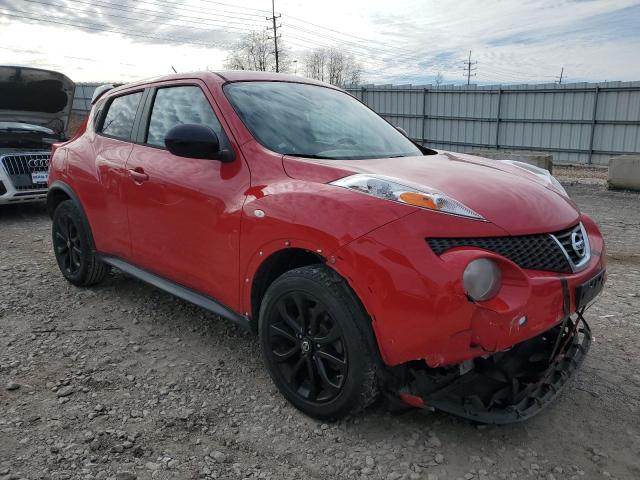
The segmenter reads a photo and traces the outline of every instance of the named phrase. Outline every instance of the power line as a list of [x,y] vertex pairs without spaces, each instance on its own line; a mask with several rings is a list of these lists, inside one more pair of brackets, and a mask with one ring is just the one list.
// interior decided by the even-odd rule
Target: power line
[[[209,16],[213,15],[221,17],[231,18],[245,20],[253,20],[257,21],[264,15],[256,13],[252,14],[248,13],[225,10],[214,9],[208,8],[204,9],[190,6],[181,5],[178,7],[173,7],[178,11],[186,11],[192,13],[197,13],[199,17],[190,16],[192,18],[199,18],[203,15]],[[168,5],[165,4],[156,2],[157,1],[141,0],[137,0],[136,4],[144,4],[157,7],[164,8]],[[126,7],[127,11],[131,11],[131,7],[128,5],[117,4],[110,2],[112,4]],[[183,14],[180,16],[188,16]]]
[[[162,26],[185,27],[185,25],[177,25],[169,23],[165,21],[161,22],[153,20],[149,20],[148,17],[161,18],[166,19],[166,15],[160,12],[149,10],[145,10],[133,11],[129,8],[119,8],[126,6],[122,4],[105,4],[98,2],[92,2],[81,0],[69,0],[75,3],[91,6],[96,6],[108,9],[126,12],[132,14],[144,15],[144,18],[138,18],[127,15],[120,15],[109,12],[103,12],[105,15],[116,18],[120,18],[137,22],[144,20],[145,22],[158,24]],[[176,21],[180,21],[205,25],[228,29],[246,31],[246,27],[261,27],[258,23],[248,24],[240,22],[232,22],[225,20],[218,20],[212,19],[207,22],[198,21],[199,17],[180,15],[174,15]],[[55,4],[38,0],[23,0],[31,3],[62,8],[73,11],[72,8],[65,4]],[[192,25],[188,25],[192,28],[199,28]],[[213,23],[211,22],[221,22],[221,24]],[[233,25],[240,25],[240,27]]]
[[477,70],[477,61],[473,62],[471,60],[471,49],[469,52],[469,56],[468,61],[464,62],[465,64],[465,74],[467,78],[467,85],[470,85],[470,79],[472,76],[475,77],[476,75],[475,73],[473,74],[470,72]]
[[[313,35],[312,39],[289,33],[287,35],[287,41],[291,38],[297,39],[306,43],[311,44],[311,47],[304,45],[296,45],[304,49],[321,47],[326,48],[336,47],[336,45],[330,42],[333,40],[339,42],[337,47],[342,51],[350,53],[357,57],[360,62],[365,64],[369,64],[376,68],[380,68],[380,63],[408,61],[416,62],[416,58],[424,59],[423,54],[419,52],[415,52],[410,55],[399,55],[396,53],[379,53],[377,48],[372,50],[373,47],[366,47],[354,42],[345,42],[334,37],[314,32],[310,32],[295,25],[291,25],[287,23],[283,27],[293,28],[301,34],[306,34]],[[433,64],[431,68],[436,68],[445,69],[443,65],[437,65]],[[378,61],[378,64],[364,58],[369,57]],[[319,41],[318,37],[326,40],[325,42]]]
[[[238,18],[240,22],[231,22],[199,16],[187,15],[178,10],[179,13],[172,15],[172,19],[177,22],[189,22],[191,28],[207,29],[194,26],[193,24],[212,26],[221,30],[251,31],[251,27],[260,26],[251,21],[254,17],[250,14],[244,14],[247,18],[236,16],[243,13],[224,10],[225,14],[207,11],[206,15],[214,14],[231,18]],[[107,16],[138,22],[145,20],[149,23],[154,23],[161,26],[179,28],[185,26],[156,19],[166,19],[166,14],[156,10],[140,9],[132,10],[126,5],[119,3],[108,4],[78,0],[68,0],[79,4],[102,7],[106,9],[119,10],[127,13],[127,15],[117,15],[111,12],[105,12]],[[302,33],[322,37],[342,43],[350,43],[355,50],[348,50],[359,57],[366,56],[376,58],[381,62],[387,62],[392,54],[384,55],[370,47],[366,47],[331,36],[307,31],[297,26],[291,25]],[[70,25],[91,30],[102,29],[117,33],[145,38],[164,40],[153,35],[136,33],[126,30],[116,30],[106,25],[85,24],[79,25],[75,23]],[[36,0],[25,0],[32,3],[60,8],[70,8],[66,5],[47,3]],[[138,4],[144,4],[154,7],[164,6],[149,0],[139,0]],[[297,37],[307,43],[311,43],[325,47],[332,46],[304,38]],[[69,18],[54,17],[54,21],[62,25],[69,22]],[[376,67],[380,65],[360,58],[362,62]],[[275,8],[272,4],[272,15],[269,19],[273,21],[273,17],[280,18],[280,15],[275,16]],[[362,38],[340,32],[330,29],[326,29],[353,38]],[[29,17],[32,21],[47,22],[42,18]],[[209,46],[202,42],[190,42],[186,40],[184,42],[198,45]],[[274,47],[281,37],[276,31],[274,42]],[[205,13],[202,9],[192,8],[188,11]],[[204,2],[219,5],[232,6],[221,2]],[[144,15],[146,18],[132,17],[131,14]],[[402,60],[395,54],[393,60]],[[309,23],[319,28],[325,28],[318,25]],[[17,12],[27,15],[30,12]],[[213,22],[224,22],[223,25]],[[278,48],[278,56],[280,56],[280,48]],[[420,55],[413,52],[413,56]],[[185,10],[189,7],[180,7]],[[310,48],[305,45],[301,48]],[[276,24],[276,29],[281,27]],[[155,19],[151,21],[148,17]]]
[[272,11],[267,10],[251,8],[236,5],[227,3],[220,2],[209,0],[198,0],[204,3],[211,4],[221,5],[226,7],[230,7],[243,10],[244,11],[248,10],[258,12],[261,16],[265,13],[269,14]]
[[[336,33],[343,36],[352,38],[356,40],[367,42],[373,44],[377,44],[388,48],[386,50],[401,51],[410,54],[414,54],[415,52],[380,42],[376,40],[372,40],[371,38],[367,38],[354,35],[335,30],[325,26],[319,25],[297,17],[290,15],[286,15],[286,18],[314,27]],[[335,39],[344,42],[346,40],[341,39]],[[346,43],[356,43],[351,41]]]
[[[70,22],[65,22],[48,18],[46,19],[39,17],[30,16],[29,12],[19,11],[0,12],[4,16],[8,17],[31,20],[41,23],[68,26],[95,31],[114,33],[126,36],[143,38],[157,40],[167,43],[177,44],[181,45],[188,44],[205,47],[219,47],[219,45],[201,42],[197,42],[171,37],[150,35],[141,33],[136,33],[129,30],[117,30],[108,28],[104,25],[94,24],[88,25]],[[18,16],[15,12],[23,14]]]
[[[260,27],[253,20],[257,14],[253,14],[224,10],[205,10],[183,6],[170,16],[174,22],[188,22],[191,29],[210,30],[206,28],[194,26],[196,24],[213,27],[223,31],[251,31],[251,27]],[[289,27],[300,32],[304,37],[289,35],[307,44],[324,47],[335,46],[330,44],[322,43],[315,39],[306,38],[306,35],[323,38],[329,41],[339,42],[338,48],[358,56],[360,61],[374,68],[379,68],[381,62],[397,62],[422,55],[415,52],[409,55],[396,56],[389,58],[397,47],[382,49],[362,45],[356,42],[343,39],[324,33],[309,31],[297,25],[289,25]],[[4,15],[45,23],[51,23],[98,31],[102,31],[178,44],[190,44],[200,46],[220,46],[217,44],[162,37],[145,32],[132,31],[122,28],[116,30],[104,24],[86,24],[70,23],[68,19],[57,17],[51,19],[29,16],[29,12],[19,12],[25,15],[17,15],[13,12]],[[151,20],[147,17],[158,19],[166,19],[167,15],[158,10],[138,9],[133,10],[120,3],[107,4],[80,0],[68,0],[74,3],[114,10],[119,10],[132,14],[142,15],[146,18],[134,17],[105,12],[109,16],[137,22],[142,20],[165,27],[180,28],[186,26],[164,21]],[[335,30],[294,17],[287,17],[312,26],[318,29],[334,32],[341,36],[364,40],[372,43],[385,44]],[[508,77],[520,80],[531,75],[496,67],[497,75],[489,73],[493,78]],[[475,71],[477,62],[471,62],[471,54],[465,68],[468,83],[470,83],[471,72]],[[274,46],[280,58],[280,46],[278,42],[283,36],[276,31],[282,26],[275,24]],[[136,3],[160,8],[164,5],[148,0],[140,0]],[[274,2],[272,2],[271,16],[267,19],[275,23],[275,19],[281,18],[281,14],[276,15]],[[35,0],[24,0],[29,2],[58,8],[64,6]],[[235,8],[239,7],[221,2],[199,0],[205,3],[210,3]],[[215,18],[210,18],[211,15],[240,20],[231,22]],[[198,16],[183,14],[184,10],[202,14]],[[305,50],[311,47],[291,42]],[[390,52],[389,54],[379,53],[382,51]],[[249,9],[257,12],[263,10]],[[347,48],[344,44],[352,46]],[[364,57],[376,60],[372,61]]]
[[[363,50],[367,55],[380,58],[385,62],[388,58],[392,58],[395,60],[408,59],[418,57],[423,58],[421,52],[414,52],[409,55],[400,55],[396,52],[386,51],[389,53],[377,53],[382,49],[374,49],[374,47],[365,47],[357,42],[347,41],[328,35],[320,33],[308,31],[296,25],[285,24],[285,26],[305,34],[311,35],[315,38],[318,37],[337,42],[341,49],[345,49],[347,44],[351,50],[358,49]],[[330,44],[326,45],[323,46],[334,46]],[[359,51],[358,55],[363,55]],[[317,42],[316,40],[312,40],[313,42]]]
[[[157,11],[148,10],[132,11],[128,6],[116,3],[105,5],[101,3],[93,2],[88,2],[81,0],[69,0],[73,2],[93,6],[97,5],[106,8],[125,11],[134,14],[138,13],[157,18],[165,18],[167,15]],[[210,23],[213,21],[217,22],[217,19],[212,19],[208,21],[203,21],[198,17],[190,15],[179,14],[172,16],[177,16],[176,21],[187,21],[204,25],[214,25],[219,28],[221,25]],[[261,26],[253,22],[249,22],[249,19],[238,17],[234,15],[219,15],[231,18],[238,18],[249,23],[235,22],[228,22],[223,25],[227,27],[238,30],[242,30],[242,28],[235,27],[229,24],[253,26]],[[291,27],[304,33],[308,33],[344,43],[344,41],[331,36],[310,32],[292,24]],[[373,54],[369,48],[361,46],[352,42],[347,42],[355,45],[351,48],[357,48],[365,51],[367,55],[379,57],[386,61],[386,57],[379,54]],[[137,2],[154,6],[163,6],[148,0],[140,0]],[[25,0],[34,3],[45,4],[37,0]],[[160,24],[164,26],[164,22],[152,22]],[[202,11],[197,9],[189,9],[195,11]],[[363,55],[359,51],[357,55]],[[412,53],[415,56],[421,54]],[[223,11],[229,13],[236,13],[234,12]],[[109,13],[110,16],[116,16],[113,14]],[[182,20],[183,17],[189,20]],[[271,16],[268,20],[273,20]],[[277,25],[278,29],[282,25]],[[282,36],[278,35],[278,40]],[[126,18],[121,15],[120,18]],[[279,14],[276,18],[280,18]],[[141,19],[135,19],[136,21]]]
[[[313,41],[306,38],[290,34],[286,35],[287,43],[301,48],[305,50],[309,50],[315,48],[328,48],[333,46],[329,44],[319,43],[317,41]],[[361,58],[364,54],[361,52],[356,52],[352,50],[342,47],[341,51],[351,54],[358,57],[358,61],[373,68],[379,68],[381,65],[365,58]],[[291,39],[298,40],[296,41],[291,41]],[[303,44],[297,43],[302,42]]]
[[[106,63],[115,64],[132,67],[138,66],[134,64],[121,62],[110,60],[99,59],[83,57],[64,55],[56,55],[65,58],[66,58],[88,62],[97,63]],[[41,52],[33,50],[24,49],[13,47],[1,47],[0,45],[0,49],[29,54],[36,55],[40,55],[47,56],[46,52]]]

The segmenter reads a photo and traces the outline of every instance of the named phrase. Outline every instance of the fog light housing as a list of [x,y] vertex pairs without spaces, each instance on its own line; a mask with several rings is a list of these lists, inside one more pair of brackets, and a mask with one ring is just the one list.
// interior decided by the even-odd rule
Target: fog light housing
[[487,258],[482,258],[471,261],[467,266],[463,274],[463,284],[466,292],[471,299],[475,301],[484,301],[493,298],[498,292],[501,286],[501,273],[497,263]]

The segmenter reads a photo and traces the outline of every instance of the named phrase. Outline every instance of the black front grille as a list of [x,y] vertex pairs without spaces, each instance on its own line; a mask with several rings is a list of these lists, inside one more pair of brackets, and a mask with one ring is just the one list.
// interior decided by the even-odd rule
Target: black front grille
[[[441,255],[448,250],[459,247],[475,247],[490,251],[505,257],[517,264],[520,268],[566,273],[572,272],[572,266],[561,246],[554,240],[554,236],[561,242],[560,238],[568,237],[571,243],[571,233],[580,226],[552,234],[543,234],[503,237],[457,238],[429,238],[425,240],[437,255]],[[574,249],[565,247],[567,254]]]
[[34,183],[32,173],[41,173],[48,172],[48,168],[50,155],[49,153],[37,152],[39,153],[24,153],[6,154],[1,156],[2,164],[15,189],[19,191],[39,189],[47,189],[47,181]]

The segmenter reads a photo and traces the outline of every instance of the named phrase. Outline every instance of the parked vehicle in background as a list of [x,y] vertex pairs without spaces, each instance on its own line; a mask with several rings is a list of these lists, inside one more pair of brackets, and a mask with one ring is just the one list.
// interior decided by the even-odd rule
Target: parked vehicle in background
[[603,238],[593,220],[581,212],[549,172],[527,165],[422,148],[351,96],[332,86],[294,76],[249,72],[205,73],[172,76],[104,90],[96,97],[84,134],[55,148],[51,166],[48,202],[56,260],[65,279],[78,286],[98,284],[112,266],[258,332],[267,369],[280,391],[296,407],[315,418],[334,419],[362,409],[382,394],[412,406],[438,409],[485,423],[506,423],[528,419],[550,403],[579,368],[592,339],[582,313],[603,289],[605,271]]
[[0,204],[32,202],[46,199],[48,176],[48,167],[52,144],[66,139],[66,130],[73,102],[74,84],[69,78],[57,72],[27,67],[13,66],[0,66]]

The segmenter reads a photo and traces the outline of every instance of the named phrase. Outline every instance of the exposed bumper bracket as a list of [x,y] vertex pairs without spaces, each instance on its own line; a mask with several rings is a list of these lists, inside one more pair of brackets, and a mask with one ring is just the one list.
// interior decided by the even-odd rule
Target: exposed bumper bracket
[[412,369],[413,380],[408,384],[409,392],[422,398],[426,407],[441,410],[468,419],[483,423],[500,424],[519,422],[534,416],[551,403],[576,372],[591,345],[591,331],[583,316],[583,308],[572,317],[568,315],[560,325],[538,336],[517,345],[506,351],[475,360],[473,369],[464,374],[453,377],[434,376],[430,369]]

